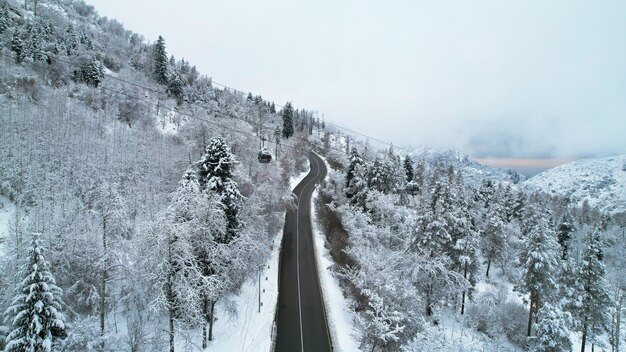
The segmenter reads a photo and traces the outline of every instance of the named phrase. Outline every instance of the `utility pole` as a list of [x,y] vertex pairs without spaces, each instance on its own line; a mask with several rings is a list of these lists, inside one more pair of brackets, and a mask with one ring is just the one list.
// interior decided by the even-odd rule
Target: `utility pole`
[[258,267],[258,313],[262,312],[261,311],[261,284],[260,286],[261,278],[261,269],[264,265],[265,264],[260,264]]

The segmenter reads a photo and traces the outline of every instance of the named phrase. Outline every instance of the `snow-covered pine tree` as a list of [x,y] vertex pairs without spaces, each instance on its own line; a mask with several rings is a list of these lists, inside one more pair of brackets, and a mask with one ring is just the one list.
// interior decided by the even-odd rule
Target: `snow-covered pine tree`
[[12,26],[13,22],[11,18],[9,13],[8,4],[4,0],[0,6],[0,33],[2,33],[7,29]]
[[581,352],[585,352],[585,345],[589,339],[594,344],[598,337],[606,327],[610,318],[608,313],[608,309],[610,305],[610,298],[604,284],[605,268],[603,261],[603,257],[602,242],[600,238],[600,230],[597,228],[587,234],[587,245],[584,253],[579,276],[581,286],[582,304],[577,311],[577,319],[581,322],[580,327],[582,335],[581,348]]
[[560,245],[561,249],[561,260],[567,260],[569,251],[569,242],[571,238],[571,234],[575,229],[574,222],[570,215],[567,211],[563,217],[559,225],[558,230],[558,241]]
[[404,168],[406,177],[406,181],[407,183],[413,181],[414,173],[414,168],[413,163],[410,157],[407,155],[404,160]]
[[13,33],[10,47],[11,49],[15,54],[15,60],[18,64],[22,62],[26,58],[24,44],[21,38],[20,31],[16,29]]
[[227,244],[235,237],[242,224],[238,214],[242,197],[236,183],[233,179],[233,171],[234,167],[237,162],[229,147],[221,137],[212,138],[206,149],[206,153],[198,163],[198,169],[199,181],[205,192],[214,192],[219,195],[227,220],[227,229],[223,236],[217,239],[219,242]]
[[165,39],[161,36],[159,36],[154,46],[152,55],[154,64],[153,69],[153,74],[156,81],[161,84],[168,84],[168,61],[165,44]]
[[349,199],[350,204],[359,208],[363,211],[367,211],[367,206],[368,184],[367,180],[368,176],[368,169],[366,164],[361,158],[360,162],[356,163],[352,171],[352,177],[346,187],[346,194]]
[[81,82],[91,86],[96,87],[103,81],[105,76],[104,71],[104,67],[102,63],[96,58],[92,56],[84,56],[79,59],[78,69],[74,72],[74,78],[76,82]]
[[564,312],[558,305],[553,305],[549,303],[545,303],[539,311],[539,315],[542,318],[536,326],[536,335],[530,339],[530,351],[539,352],[559,352],[572,350],[572,344],[570,338],[570,327],[572,323],[572,317],[568,312]]
[[294,132],[294,124],[293,117],[294,113],[293,108],[291,102],[287,102],[284,107],[282,111],[283,128],[282,129],[282,136],[286,139],[290,138]]
[[[350,151],[348,158],[349,162],[348,166],[346,170],[346,179],[345,177],[346,182],[345,183],[346,187],[349,185],[354,176],[355,169],[358,163],[359,164],[363,164],[364,162],[360,155],[355,147],[353,147]],[[348,193],[345,195],[349,198],[352,196]]]
[[182,104],[184,100],[184,89],[183,91],[184,84],[181,73],[177,69],[173,69],[168,78],[167,89],[167,93],[175,99],[178,105]]
[[528,293],[530,298],[529,305],[529,316],[527,332],[527,336],[531,336],[533,316],[537,320],[539,310],[543,304],[550,301],[551,296],[556,288],[555,273],[558,267],[559,250],[555,232],[544,214],[537,212],[537,218],[529,229],[529,231],[523,241],[520,257],[520,261],[523,270],[522,275],[522,283],[515,288],[521,293]]
[[62,293],[49,269],[49,265],[43,254],[44,250],[40,242],[39,235],[34,234],[31,246],[28,255],[28,262],[22,269],[23,280],[18,287],[17,293],[11,305],[5,313],[5,319],[11,322],[10,332],[7,337],[5,352],[23,352],[27,351],[40,352],[49,352],[55,350],[58,342],[67,336],[65,317],[61,310],[63,305],[61,297]]
[[483,232],[482,241],[482,251],[487,262],[487,266],[485,276],[489,277],[491,266],[493,262],[502,259],[507,249],[508,245],[507,239],[504,231],[503,210],[499,203],[494,201],[489,201],[489,207],[485,213],[487,218]]
[[368,176],[368,188],[374,190],[387,194],[388,192],[387,186],[388,184],[388,177],[387,170],[384,166],[384,160],[378,155],[374,160],[369,169]]
[[[452,192],[455,196],[455,203],[451,210],[447,215],[448,224],[452,241],[452,247],[449,254],[452,262],[452,268],[462,274],[464,279],[468,281],[471,289],[476,283],[476,276],[480,267],[479,257],[480,247],[478,232],[475,228],[470,210],[471,206],[463,190],[463,183],[460,172],[452,186]],[[463,290],[461,298],[461,314],[465,314],[465,303],[468,290]]]

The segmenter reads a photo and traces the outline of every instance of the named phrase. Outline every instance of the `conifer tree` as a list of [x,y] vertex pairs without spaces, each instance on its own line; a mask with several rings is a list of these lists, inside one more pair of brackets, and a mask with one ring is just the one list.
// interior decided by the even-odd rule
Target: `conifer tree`
[[6,317],[11,323],[11,331],[7,337],[6,352],[19,352],[26,351],[47,352],[55,350],[58,342],[67,336],[65,317],[61,311],[63,304],[61,299],[62,291],[56,284],[55,280],[49,269],[49,265],[44,256],[42,247],[38,235],[34,235],[32,243],[28,253],[28,264],[22,268],[23,281],[19,284],[17,294],[13,300],[12,304],[5,313]]
[[570,335],[571,315],[567,312],[563,312],[560,307],[546,302],[539,311],[541,318],[540,322],[536,325],[536,335],[530,340],[530,350],[536,352],[553,352],[572,351],[572,346]]
[[529,315],[527,332],[527,336],[531,336],[533,316],[537,319],[539,310],[544,302],[548,300],[556,288],[555,273],[558,266],[559,251],[555,232],[550,225],[547,218],[542,214],[538,214],[536,219],[531,226],[527,235],[524,239],[520,256],[520,261],[523,267],[522,282],[520,286],[515,288],[517,291],[528,293],[530,298]]
[[571,238],[571,234],[575,229],[573,221],[570,215],[566,213],[563,218],[558,228],[558,241],[560,245],[562,251],[561,258],[562,260],[566,260],[568,256],[569,248],[569,242]]
[[175,68],[169,76],[167,91],[169,95],[173,97],[176,101],[178,105],[182,104],[184,100],[184,92],[183,88],[184,84],[180,72],[177,70]]
[[589,338],[593,344],[602,332],[608,323],[609,317],[608,312],[608,308],[610,304],[610,298],[604,284],[605,268],[603,261],[603,253],[599,230],[597,228],[588,234],[587,239],[587,246],[585,250],[579,276],[581,286],[580,293],[582,296],[582,304],[579,308],[577,317],[581,324],[582,339],[581,344],[581,352],[585,352],[585,346]]
[[201,184],[206,192],[214,192],[220,196],[220,200],[223,206],[228,223],[226,232],[218,241],[222,243],[228,243],[236,236],[239,229],[242,225],[239,215],[239,204],[242,198],[236,183],[233,179],[233,173],[234,167],[237,162],[229,147],[221,137],[217,137],[212,139],[207,146],[205,156],[198,162],[199,172],[199,180]]
[[15,57],[16,63],[20,63],[24,61],[25,55],[25,51],[24,44],[21,38],[20,34],[18,30],[14,30],[11,42],[11,51],[15,52]]
[[283,123],[282,134],[285,139],[289,138],[293,135],[294,131],[294,124],[293,120],[294,114],[293,108],[291,102],[287,102],[284,107],[282,111],[282,117]]
[[487,217],[482,239],[482,250],[486,260],[487,260],[486,277],[489,277],[490,269],[493,262],[501,259],[507,249],[507,239],[504,230],[504,223],[502,217],[503,210],[498,202],[491,202],[489,207],[485,213]]
[[154,72],[153,70],[154,77],[157,82],[161,84],[168,84],[168,62],[164,38],[160,35],[157,41],[154,46],[153,50]]
[[404,160],[404,166],[406,177],[406,181],[409,182],[413,181],[414,173],[413,169],[414,169],[413,163],[409,156],[407,155]]
[[12,20],[9,13],[8,4],[4,0],[0,6],[0,33],[2,33],[12,25]]

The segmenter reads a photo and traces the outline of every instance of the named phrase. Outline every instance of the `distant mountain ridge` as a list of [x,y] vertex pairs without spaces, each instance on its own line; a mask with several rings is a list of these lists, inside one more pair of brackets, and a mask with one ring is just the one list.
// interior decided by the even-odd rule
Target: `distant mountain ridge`
[[574,161],[543,172],[522,183],[523,188],[530,191],[542,191],[550,194],[570,197],[573,203],[580,205],[587,200],[591,206],[610,213],[626,212],[626,154],[598,159],[587,159]]
[[466,183],[470,185],[477,186],[485,179],[489,179],[516,184],[526,180],[526,176],[512,169],[497,168],[481,164],[473,160],[468,156],[456,150],[439,150],[429,147],[418,147],[410,149],[408,156],[416,163],[420,160],[424,160],[428,165],[432,166],[440,162],[446,165],[451,165],[460,170]]

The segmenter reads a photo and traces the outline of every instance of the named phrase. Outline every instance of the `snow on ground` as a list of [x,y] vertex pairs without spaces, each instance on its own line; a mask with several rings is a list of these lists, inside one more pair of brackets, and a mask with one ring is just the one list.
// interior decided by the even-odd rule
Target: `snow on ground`
[[15,211],[15,205],[6,197],[0,195],[0,256],[3,256],[4,252],[4,243],[9,233],[9,226],[10,220],[14,217]]
[[[340,352],[346,352],[359,351],[358,346],[359,345],[354,337],[357,333],[354,328],[353,315],[350,311],[348,301],[344,296],[339,284],[338,278],[334,277],[330,269],[334,264],[328,250],[325,246],[325,238],[320,229],[314,211],[312,211],[311,218],[313,235],[313,239],[315,244],[316,255],[319,278],[326,309],[326,314],[335,351]],[[318,190],[316,189],[313,194],[313,203],[318,195]],[[326,160],[322,158],[329,170],[331,169]]]
[[214,332],[215,340],[210,343],[206,351],[248,351],[252,352],[263,351],[270,351],[272,343],[271,339],[278,292],[278,265],[282,232],[275,237],[270,258],[261,269],[261,305],[259,313],[259,278],[256,274],[254,279],[248,280],[243,286],[240,294],[229,299],[237,305],[238,312],[236,316],[229,318],[224,302],[216,304],[216,312],[219,319],[214,326]]
[[[210,343],[206,351],[251,352],[270,351],[272,347],[272,336],[278,293],[278,265],[283,232],[282,231],[274,237],[270,258],[265,264],[261,272],[261,305],[259,314],[259,288],[258,275],[244,283],[240,293],[235,296],[229,297],[229,301],[237,305],[237,316],[229,317],[228,308],[224,302],[216,304],[216,313],[219,319],[214,326],[214,334],[215,340]],[[309,171],[308,170],[290,180],[291,190],[305,178]],[[185,344],[185,348],[178,348],[182,350],[187,350],[191,347]]]

